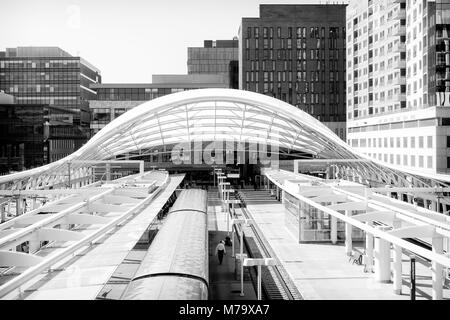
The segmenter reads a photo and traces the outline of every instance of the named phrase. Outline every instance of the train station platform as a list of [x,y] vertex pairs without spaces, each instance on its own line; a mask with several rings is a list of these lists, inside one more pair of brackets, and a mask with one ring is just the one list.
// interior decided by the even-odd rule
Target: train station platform
[[[245,296],[240,297],[240,280],[235,275],[235,258],[232,257],[232,247],[226,246],[226,254],[223,259],[222,265],[219,265],[218,257],[215,254],[215,249],[220,240],[224,240],[227,235],[227,227],[226,214],[221,211],[220,203],[217,195],[217,191],[208,191],[208,223],[209,245],[209,300],[257,300],[255,289],[251,281],[244,281],[244,292]],[[236,253],[239,247],[238,241],[236,244]]]
[[[305,300],[357,300],[378,300],[382,299],[391,300],[410,300],[409,281],[409,259],[404,253],[403,258],[403,278],[402,295],[394,294],[392,283],[380,283],[375,280],[374,274],[364,273],[364,266],[353,264],[349,259],[342,244],[318,243],[299,244],[296,238],[285,226],[285,210],[281,202],[271,200],[270,192],[263,190],[245,190],[247,209],[255,221]],[[416,267],[416,300],[431,300],[431,271],[426,263],[417,260]],[[444,288],[444,299],[450,299],[450,290]],[[362,242],[359,249],[357,243],[354,248],[362,252]]]
[[[86,250],[78,253],[69,259],[65,259],[49,273],[43,273],[31,281],[32,285],[26,285],[27,289],[21,292],[16,290],[7,295],[6,299],[53,300],[94,300],[118,268],[127,257],[146,229],[153,220],[184,178],[184,174],[170,175],[170,181],[155,197],[150,204],[132,219],[119,228],[109,233],[105,237],[93,244]],[[119,299],[122,291],[126,288],[126,283],[117,295],[113,289],[108,298]]]

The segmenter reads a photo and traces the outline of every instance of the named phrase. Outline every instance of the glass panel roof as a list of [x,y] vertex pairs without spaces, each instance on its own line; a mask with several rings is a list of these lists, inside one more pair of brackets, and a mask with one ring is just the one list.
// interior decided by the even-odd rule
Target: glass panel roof
[[[344,142],[322,123],[294,106],[268,96],[243,90],[223,89],[200,89],[179,92],[146,102],[121,115],[106,126],[79,150],[67,157],[51,164],[12,175],[11,179],[25,178],[34,175],[58,175],[60,171],[67,170],[67,162],[74,160],[106,160],[125,153],[171,144],[191,142],[200,139],[214,141],[221,140],[258,143],[282,147],[290,150],[309,153],[318,158],[333,159],[362,159],[367,162],[348,165],[364,173],[375,175],[394,175],[402,181],[408,175],[417,178],[423,177],[427,180],[434,179],[442,181],[450,181],[447,175],[425,175],[417,172],[401,170],[401,168],[378,161],[356,151]],[[80,167],[83,164],[73,164],[73,168]],[[9,178],[0,177],[4,180]]]

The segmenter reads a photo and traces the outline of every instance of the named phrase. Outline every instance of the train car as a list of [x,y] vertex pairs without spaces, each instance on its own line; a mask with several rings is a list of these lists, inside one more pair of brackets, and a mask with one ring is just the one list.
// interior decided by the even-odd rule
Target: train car
[[166,221],[155,237],[144,259],[122,298],[126,300],[207,300],[209,280],[208,273],[208,242],[207,219],[207,191],[195,189],[188,189],[181,192],[171,209]]

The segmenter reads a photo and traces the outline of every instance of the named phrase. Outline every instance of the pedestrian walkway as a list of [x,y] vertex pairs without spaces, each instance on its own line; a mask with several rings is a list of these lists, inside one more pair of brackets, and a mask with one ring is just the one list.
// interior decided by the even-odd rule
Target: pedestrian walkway
[[[256,293],[252,283],[248,280],[248,270],[244,283],[244,297],[240,297],[240,276],[237,277],[235,271],[235,258],[232,257],[232,247],[228,246],[226,248],[227,253],[223,259],[222,265],[219,265],[218,257],[215,254],[215,249],[220,240],[224,240],[227,235],[227,220],[226,213],[222,211],[217,190],[210,190],[208,193],[208,219],[209,241],[209,300],[256,300]],[[239,243],[236,238],[235,248],[237,253],[239,247]]]
[[[285,209],[279,201],[260,205],[257,200],[252,203],[252,191],[246,191],[247,208],[277,256],[294,282],[304,299],[341,299],[345,300],[360,299],[366,299],[409,300],[409,260],[407,256],[403,255],[403,282],[402,295],[394,295],[392,283],[380,283],[375,280],[374,274],[364,273],[363,266],[350,263],[342,244],[334,245],[329,243],[319,244],[299,244],[296,235],[291,234],[285,225]],[[427,266],[416,262],[416,300],[431,299],[431,271]],[[444,289],[444,299],[450,299],[449,289]],[[260,199],[260,192],[256,192],[255,200]]]
[[[231,247],[226,247],[226,254],[223,259],[222,265],[219,264],[218,258],[215,254],[215,249],[220,240],[224,240],[227,234],[226,232],[220,231],[209,231],[209,300],[256,300],[256,294],[252,282],[248,281],[244,281],[244,296],[240,297],[241,286],[239,273],[235,273],[235,258],[232,257]],[[244,279],[248,278],[248,271],[244,273],[245,277]]]

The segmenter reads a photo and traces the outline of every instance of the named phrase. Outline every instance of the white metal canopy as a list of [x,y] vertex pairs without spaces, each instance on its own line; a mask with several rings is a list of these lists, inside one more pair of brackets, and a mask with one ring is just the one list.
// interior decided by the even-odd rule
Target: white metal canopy
[[[82,147],[71,155],[48,165],[7,176],[0,177],[0,184],[13,180],[24,179],[38,175],[56,175],[59,171],[67,173],[67,164],[71,163],[72,170],[83,167],[83,163],[77,163],[72,161],[101,160],[112,159],[118,155],[141,150],[146,150],[160,146],[187,143],[201,139],[203,141],[226,141],[249,142],[275,146],[282,148],[309,153],[318,158],[331,159],[363,159],[363,163],[348,164],[359,171],[381,174],[393,174],[403,179],[412,172],[404,172],[395,167],[372,159],[354,150],[322,123],[294,106],[272,97],[248,91],[229,89],[201,89],[179,92],[146,102],[125,113],[108,124]],[[450,181],[448,177],[444,176],[434,180]],[[434,179],[428,175],[425,179]]]

